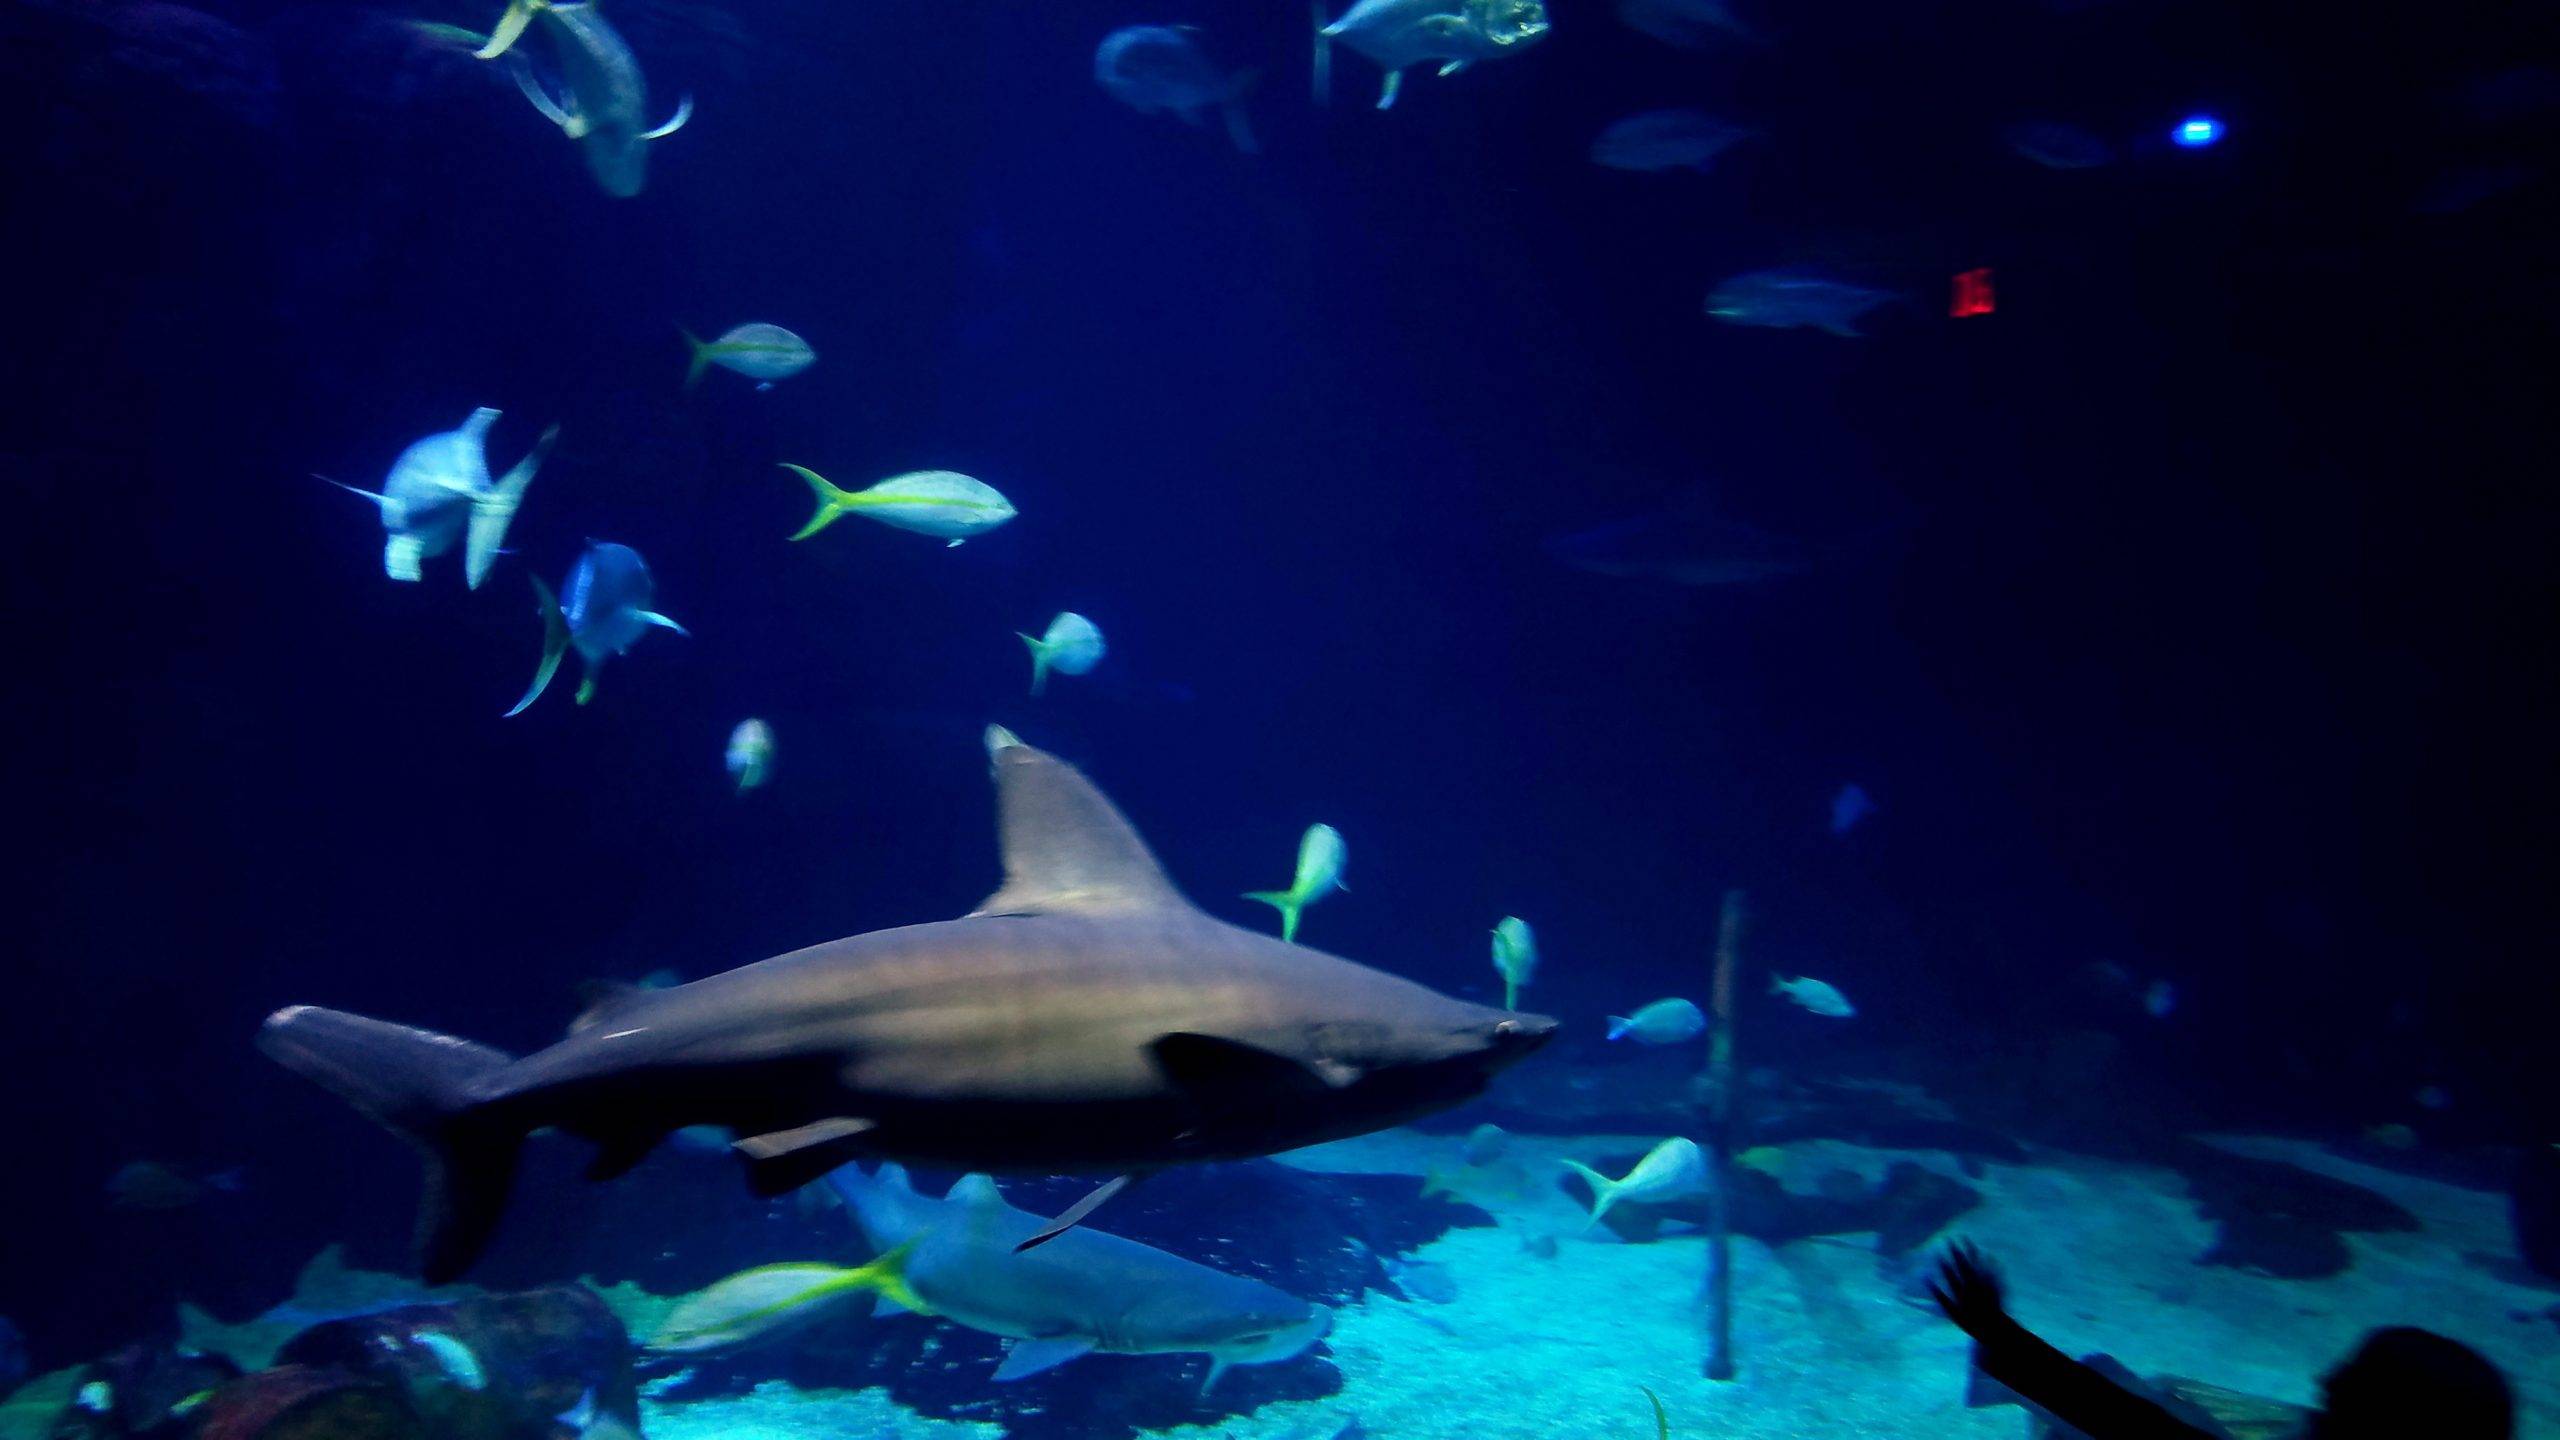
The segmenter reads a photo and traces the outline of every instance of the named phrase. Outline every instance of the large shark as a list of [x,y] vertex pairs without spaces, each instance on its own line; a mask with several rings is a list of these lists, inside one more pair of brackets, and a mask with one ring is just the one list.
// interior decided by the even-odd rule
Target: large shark
[[308,1005],[279,1010],[262,1027],[260,1049],[413,1143],[428,1169],[417,1234],[423,1275],[439,1282],[462,1274],[483,1251],[505,1207],[524,1137],[550,1126],[596,1143],[591,1179],[621,1176],[678,1127],[713,1124],[731,1131],[757,1194],[782,1194],[861,1156],[972,1170],[1115,1175],[1026,1246],[1071,1225],[1134,1175],[1186,1162],[1252,1157],[1390,1127],[1462,1102],[1551,1036],[1555,1020],[1466,1003],[1376,970],[1226,924],[1187,903],[1121,813],[1071,765],[990,727],[1005,877],[1001,888],[968,917],[852,936],[674,987],[603,994],[558,1043],[522,1058],[446,1035]]
[[992,1378],[1016,1380],[1091,1353],[1210,1355],[1204,1395],[1230,1366],[1281,1362],[1299,1354],[1329,1333],[1331,1313],[1261,1281],[1235,1276],[1131,1240],[1086,1229],[1063,1235],[1046,1247],[1021,1252],[1016,1247],[1048,1223],[1007,1203],[986,1174],[966,1175],[939,1201],[916,1192],[903,1168],[891,1163],[869,1178],[850,1165],[826,1177],[871,1246],[885,1253],[907,1245],[904,1279],[935,1315],[966,1327],[1016,1340]]
[[[512,76],[527,99],[581,148],[596,181],[610,195],[627,198],[639,194],[645,184],[648,143],[677,132],[691,116],[691,96],[682,98],[672,118],[653,129],[645,127],[646,82],[630,49],[594,3],[565,3],[561,0],[512,0],[488,42],[476,54],[485,60],[506,56]],[[562,94],[552,95],[514,45],[536,18],[544,20],[555,42]]]

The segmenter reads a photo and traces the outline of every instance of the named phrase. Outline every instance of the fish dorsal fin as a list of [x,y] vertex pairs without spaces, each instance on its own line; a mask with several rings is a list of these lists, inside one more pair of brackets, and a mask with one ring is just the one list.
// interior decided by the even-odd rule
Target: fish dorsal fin
[[614,980],[590,980],[579,983],[575,991],[583,1008],[570,1023],[569,1034],[579,1034],[629,1014],[635,1005],[646,1000],[650,992],[641,986]]
[[1050,913],[1101,914],[1188,909],[1138,834],[1107,797],[1070,764],[1024,743],[1001,727],[989,727],[986,738],[998,794],[999,838],[1005,872],[1004,885],[972,913],[973,917]]
[[954,1183],[945,1197],[947,1201],[975,1209],[1004,1205],[1002,1197],[992,1178],[984,1173],[971,1173]]

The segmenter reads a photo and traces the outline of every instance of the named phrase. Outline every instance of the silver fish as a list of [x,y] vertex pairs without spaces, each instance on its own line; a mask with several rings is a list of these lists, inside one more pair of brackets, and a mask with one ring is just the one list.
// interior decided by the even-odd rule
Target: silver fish
[[[595,3],[566,3],[562,0],[511,0],[488,44],[476,53],[482,59],[505,57],[518,88],[539,111],[579,146],[597,183],[610,195],[627,198],[639,194],[645,185],[648,143],[674,134],[691,118],[692,97],[682,97],[672,118],[654,128],[645,128],[646,83],[632,52]],[[526,58],[512,47],[537,18],[553,40],[562,91],[556,96],[547,89]]]
[[1251,72],[1226,72],[1211,60],[1199,43],[1200,32],[1195,27],[1133,26],[1112,31],[1101,43],[1095,55],[1095,80],[1109,95],[1143,114],[1170,112],[1197,127],[1206,111],[1219,110],[1232,144],[1243,154],[1260,152],[1240,100],[1253,81]]
[[585,669],[575,701],[583,705],[592,699],[598,673],[607,659],[625,653],[652,627],[689,635],[682,625],[648,607],[655,601],[654,579],[640,553],[622,544],[591,541],[572,569],[557,600],[536,576],[533,581],[545,627],[544,651],[536,675],[524,697],[506,713],[510,718],[528,708],[546,689],[566,651],[576,649]]
[[1418,64],[1440,62],[1439,74],[1444,77],[1459,73],[1473,63],[1514,53],[1544,37],[1552,26],[1543,0],[1361,0],[1331,24],[1322,22],[1322,0],[1317,0],[1317,97],[1320,103],[1328,98],[1330,41],[1338,40],[1377,64],[1385,73],[1377,109],[1391,108],[1399,92],[1403,70]]

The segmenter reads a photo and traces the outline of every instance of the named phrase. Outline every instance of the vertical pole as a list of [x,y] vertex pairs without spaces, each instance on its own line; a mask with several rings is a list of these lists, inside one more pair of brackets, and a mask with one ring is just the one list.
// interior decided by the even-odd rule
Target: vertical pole
[[1734,1035],[1740,938],[1745,912],[1743,892],[1729,889],[1723,897],[1712,975],[1710,1001],[1711,1028],[1706,1081],[1709,1173],[1707,1260],[1702,1289],[1706,1326],[1702,1373],[1709,1380],[1730,1381],[1737,1371],[1731,1352],[1730,1176],[1732,1143],[1736,1132],[1737,1089],[1734,1076]]

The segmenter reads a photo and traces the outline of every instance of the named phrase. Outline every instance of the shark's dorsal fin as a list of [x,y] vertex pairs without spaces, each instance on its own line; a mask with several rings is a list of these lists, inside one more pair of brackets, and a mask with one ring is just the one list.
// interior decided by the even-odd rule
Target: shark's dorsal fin
[[567,1028],[572,1035],[593,1029],[607,1022],[628,1016],[635,1004],[646,1000],[650,992],[640,986],[622,981],[597,979],[580,982],[575,991],[582,1008]]
[[999,839],[1006,877],[1002,887],[971,913],[973,917],[1051,913],[1101,914],[1188,909],[1138,834],[1107,797],[1069,764],[1026,744],[1001,727],[989,727],[986,738],[998,794]]
[[992,1178],[984,1173],[970,1173],[954,1183],[945,1197],[947,1201],[976,1208],[1003,1204],[1002,1197]]

